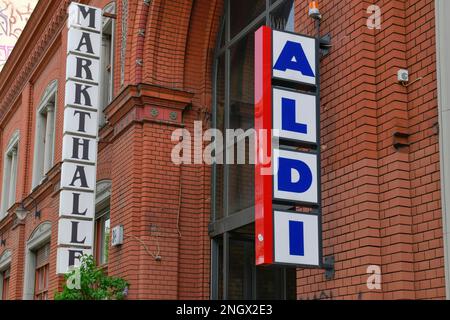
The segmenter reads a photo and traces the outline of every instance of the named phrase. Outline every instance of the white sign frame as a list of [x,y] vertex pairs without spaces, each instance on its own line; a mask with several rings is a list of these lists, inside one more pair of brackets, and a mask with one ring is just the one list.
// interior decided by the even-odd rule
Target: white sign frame
[[[272,163],[273,171],[273,199],[278,201],[287,202],[294,202],[299,204],[314,205],[318,205],[319,195],[318,175],[321,173],[318,170],[318,158],[317,154],[273,148],[273,154]],[[309,189],[303,193],[299,194],[278,189],[278,159],[281,157],[295,160],[299,160],[305,163],[310,168],[312,175],[312,183]]]
[[[317,42],[316,38],[289,32],[273,30],[272,35],[272,78],[304,84],[317,86],[317,78],[316,58]],[[298,72],[289,69],[284,71],[273,69],[276,64],[283,49],[288,41],[298,43],[301,45],[310,66],[314,74],[314,77],[306,76]]]
[[[272,101],[273,111],[273,136],[282,139],[297,143],[318,144],[317,128],[318,124],[317,117],[317,96],[314,94],[305,93],[290,89],[278,87],[273,87],[272,91],[273,103]],[[307,126],[307,134],[282,129],[282,103],[281,99],[285,97],[295,101],[296,102],[295,107],[296,122],[308,125]]]
[[[321,264],[321,230],[319,214],[295,212],[290,211],[274,210],[273,214],[274,220],[274,261],[276,264],[291,265],[295,265],[301,267],[319,267]],[[289,248],[290,234],[288,224],[289,221],[299,221],[303,222],[304,252],[304,256],[294,256],[289,254]]]

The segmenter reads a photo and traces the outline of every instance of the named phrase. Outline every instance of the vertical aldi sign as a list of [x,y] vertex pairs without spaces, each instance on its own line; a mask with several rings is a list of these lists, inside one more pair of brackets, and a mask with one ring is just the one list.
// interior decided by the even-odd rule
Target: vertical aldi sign
[[79,265],[79,257],[83,254],[91,254],[93,246],[97,150],[99,87],[99,68],[100,60],[102,13],[100,9],[76,3],[70,3],[68,11],[68,36],[66,74],[64,121],[63,131],[62,162],[60,189],[60,198],[58,232],[57,267],[57,274],[69,272],[70,267]]
[[[317,58],[318,43],[315,38],[273,30],[263,25],[255,34],[255,128],[257,135],[255,175],[255,256],[257,265],[279,264],[312,267],[320,267],[322,262],[320,200],[320,158],[318,64]],[[298,212],[295,207],[308,208],[307,212]]]

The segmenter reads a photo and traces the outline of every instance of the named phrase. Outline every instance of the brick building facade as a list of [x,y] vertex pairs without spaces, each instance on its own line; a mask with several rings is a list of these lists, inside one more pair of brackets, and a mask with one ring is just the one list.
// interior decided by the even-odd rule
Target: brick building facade
[[[323,236],[324,256],[334,256],[334,275],[328,280],[322,270],[255,267],[253,259],[253,204],[252,166],[246,165],[173,164],[171,160],[173,130],[184,128],[194,135],[194,121],[202,121],[204,130],[213,127],[251,129],[253,113],[253,30],[263,24],[300,33],[315,35],[314,23],[307,15],[307,0],[257,0],[253,1],[217,0],[83,1],[79,2],[104,9],[104,54],[111,58],[102,68],[105,121],[100,121],[97,172],[97,212],[94,256],[108,274],[123,277],[130,283],[128,299],[290,298],[377,299],[444,299],[446,295],[446,221],[444,170],[446,131],[445,108],[449,66],[443,66],[448,49],[436,40],[449,38],[436,16],[438,4],[445,11],[450,9],[442,0],[321,1],[321,34],[331,34],[333,48],[321,60],[321,113]],[[0,247],[1,294],[7,299],[30,299],[51,298],[62,287],[63,277],[56,274],[56,259],[67,43],[67,0],[40,0],[0,76],[0,124],[1,184]],[[367,268],[372,265],[381,267],[381,289],[369,289]],[[108,229],[117,225],[124,226],[124,245],[111,247]],[[369,29],[366,23],[372,13],[366,10],[376,4],[382,12],[381,28]],[[409,69],[411,82],[407,85],[398,84],[397,69]],[[14,213],[22,206],[29,212],[22,220]],[[194,145],[192,149],[203,149],[204,145]]]

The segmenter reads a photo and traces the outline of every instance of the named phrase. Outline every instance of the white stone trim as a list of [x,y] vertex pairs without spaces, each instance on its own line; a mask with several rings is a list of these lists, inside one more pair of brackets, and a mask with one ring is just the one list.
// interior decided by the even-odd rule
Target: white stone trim
[[32,233],[26,245],[25,254],[24,283],[23,296],[23,300],[33,300],[34,298],[35,272],[36,266],[36,256],[35,251],[50,241],[51,237],[51,223],[47,221],[40,224]]
[[109,206],[109,202],[111,194],[111,187],[112,183],[111,180],[102,180],[97,182],[96,191],[96,196],[95,200],[96,212],[97,213]]
[[11,250],[8,249],[4,251],[0,257],[0,272],[5,271],[9,267],[11,263],[11,259],[12,255]]
[[[35,135],[34,148],[33,163],[32,186],[32,190],[41,183],[45,177],[48,171],[53,165],[54,162],[56,125],[57,112],[58,90],[58,80],[53,80],[46,88],[36,109],[35,126]],[[47,108],[49,103],[52,103],[53,107],[51,131],[48,131]],[[44,147],[41,143],[44,139],[44,137],[51,137],[51,146]],[[50,155],[45,156],[47,151]]]
[[11,261],[11,250],[7,249],[9,250],[5,250],[0,257],[0,301],[3,294],[3,278],[2,273],[8,269],[9,267],[10,269]]
[[448,18],[450,14],[450,1],[446,0],[435,0],[436,26],[437,62],[438,101],[439,119],[439,133],[440,165],[441,194],[442,208],[443,234],[445,269],[445,275],[446,297],[450,300],[450,21]]
[[[16,130],[11,137],[7,145],[6,151],[4,154],[3,169],[2,188],[1,199],[0,216],[0,220],[6,217],[8,208],[12,205],[15,200],[16,196],[15,192],[17,184],[17,175],[19,160],[19,146],[20,134],[19,130]],[[11,172],[11,175],[7,176],[6,172]],[[11,154],[13,155],[12,160],[9,159]]]
[[[100,90],[99,95],[100,105],[98,117],[99,127],[105,126],[106,121],[105,116],[103,111],[113,98],[114,90],[114,77],[115,43],[115,20],[108,17],[103,17],[102,26],[102,37],[101,54],[100,58],[101,62],[100,83]],[[106,74],[105,68],[107,59],[105,59],[105,46],[103,37],[110,32],[105,31],[111,27],[111,42],[109,45],[109,49],[110,61],[111,69],[108,81],[107,82],[105,78]],[[108,4],[103,8],[103,12],[113,14],[116,12],[116,5],[114,1]],[[102,87],[109,82],[108,88]],[[108,89],[108,93],[104,92]]]

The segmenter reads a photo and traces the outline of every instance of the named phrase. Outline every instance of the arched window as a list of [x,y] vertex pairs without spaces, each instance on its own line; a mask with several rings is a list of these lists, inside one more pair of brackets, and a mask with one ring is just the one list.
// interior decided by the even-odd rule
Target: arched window
[[[232,158],[226,149],[223,156],[224,164],[213,164],[213,202],[211,230],[212,242],[212,298],[234,299],[295,298],[295,269],[279,268],[259,268],[254,265],[254,167],[248,161],[252,146],[249,137],[245,138],[246,164],[230,164],[228,160],[236,160],[237,149],[234,149]],[[225,135],[225,129],[241,129],[246,130],[254,127],[254,33],[261,25],[268,25],[275,29],[290,31],[294,31],[294,0],[257,0],[251,1],[225,0],[225,10],[218,39],[214,65],[213,110],[213,126],[221,130]]]
[[16,199],[17,168],[18,166],[19,140],[19,132],[20,131],[16,130],[11,137],[8,143],[4,157],[2,189],[0,220],[5,217],[9,208],[15,203]]
[[99,126],[102,127],[105,123],[105,117],[103,111],[109,104],[112,100],[114,87],[114,77],[113,73],[114,69],[114,41],[115,21],[113,17],[116,11],[116,6],[114,1],[104,7],[103,12],[104,14],[102,26],[102,43],[101,54],[100,95],[100,101]]
[[57,104],[57,93],[58,81],[54,79],[46,88],[37,106],[36,112],[34,153],[33,162],[33,169],[32,188],[34,188],[43,182],[49,170],[53,167],[54,161],[55,124]]
[[10,278],[11,260],[11,250],[8,249],[3,252],[0,256],[0,300],[7,300],[10,298],[9,293]]
[[44,300],[48,298],[49,271],[50,267],[49,263],[51,231],[51,223],[47,221],[37,226],[27,241],[25,251],[25,266],[24,283],[23,300],[31,300],[35,299]]
[[95,259],[97,264],[102,266],[108,263],[109,250],[110,236],[110,208],[111,186],[111,180],[102,180],[97,182],[96,191],[96,200],[95,233]]

